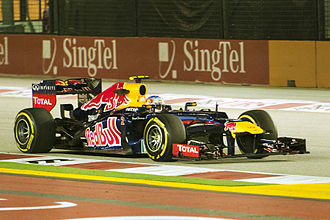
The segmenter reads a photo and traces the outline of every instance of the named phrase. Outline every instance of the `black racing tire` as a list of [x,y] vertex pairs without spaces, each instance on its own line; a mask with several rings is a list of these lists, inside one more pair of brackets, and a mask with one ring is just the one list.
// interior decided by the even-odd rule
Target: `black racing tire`
[[182,122],[178,116],[171,114],[159,114],[148,121],[145,127],[143,135],[144,142],[147,153],[152,160],[157,161],[171,161],[173,156],[172,149],[172,144],[182,144],[186,142],[186,131],[184,126]]
[[46,153],[50,151],[55,144],[56,139],[55,132],[55,123],[53,118],[49,111],[45,109],[41,108],[28,108],[24,109],[18,113],[15,119],[14,130],[14,134],[17,146],[21,152],[26,153]]
[[254,159],[260,159],[266,156],[262,155],[257,155],[264,153],[264,152],[263,148],[257,148],[259,147],[255,145],[260,139],[275,140],[278,138],[278,133],[275,125],[271,117],[266,111],[262,110],[251,110],[241,114],[239,117],[240,120],[247,121],[257,125],[265,131],[267,131],[263,134],[259,135],[244,134],[240,135],[237,136],[237,143],[239,148],[242,153],[247,154],[253,154],[256,156],[250,156],[247,158]]

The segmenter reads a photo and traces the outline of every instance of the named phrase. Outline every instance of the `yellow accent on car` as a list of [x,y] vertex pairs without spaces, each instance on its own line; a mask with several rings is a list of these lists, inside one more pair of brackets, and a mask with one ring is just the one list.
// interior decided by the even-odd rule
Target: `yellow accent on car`
[[21,116],[25,116],[28,120],[30,124],[31,132],[28,143],[27,144],[25,149],[21,148],[17,142],[16,144],[17,146],[21,151],[26,152],[31,148],[32,142],[34,138],[34,129],[33,124],[31,120],[29,115],[23,112],[22,112],[17,115],[16,120]]
[[125,83],[123,88],[130,91],[129,92],[126,96],[131,100],[127,105],[122,105],[117,108],[120,109],[121,109],[129,107],[141,107],[145,104],[147,99],[146,96],[148,91],[146,85],[141,83]]
[[162,151],[159,155],[159,157],[163,156],[166,150],[167,146],[167,130],[164,124],[156,117],[155,116],[154,120],[159,126],[163,128],[164,134],[164,147]]
[[[145,138],[146,130],[146,129],[149,124],[150,123],[155,119],[153,118],[149,120],[145,126],[143,135]],[[152,155],[148,153],[150,152],[146,151],[149,157],[154,160],[156,158]],[[146,142],[145,144],[147,144]],[[146,141],[147,143],[147,140]]]
[[140,75],[138,76],[133,76],[129,77],[129,80],[142,79],[148,79],[149,77],[150,76]]
[[[156,159],[158,159],[165,153],[167,145],[167,131],[165,126],[157,117],[153,117],[155,118],[150,119],[147,123],[144,130],[144,136],[145,136],[147,125],[148,127],[149,123],[154,122],[158,124],[159,126],[163,128],[164,134],[164,147],[161,153],[157,155]],[[147,153],[150,158],[155,159],[155,156],[149,154],[148,150]],[[146,142],[145,144],[147,144]]]
[[239,133],[247,133],[245,132],[256,135],[257,134],[261,134],[265,131],[264,130],[255,124],[250,122],[244,121],[237,121],[239,122],[234,122],[236,123],[236,127],[231,132],[233,137],[236,138],[236,134]]
[[253,118],[251,116],[247,115],[242,115],[238,118],[240,119],[247,118],[249,120],[250,120],[251,123],[256,124],[257,124]]

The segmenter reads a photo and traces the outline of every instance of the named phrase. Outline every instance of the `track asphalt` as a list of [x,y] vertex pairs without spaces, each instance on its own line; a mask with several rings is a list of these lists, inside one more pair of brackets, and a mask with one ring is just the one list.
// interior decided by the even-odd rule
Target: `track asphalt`
[[[188,99],[198,101],[200,107],[213,108],[214,102],[218,102],[231,118],[235,118],[243,111],[250,109],[267,109],[277,125],[280,136],[289,136],[306,138],[311,155],[277,156],[256,160],[239,159],[201,162],[178,161],[174,163],[157,164],[144,157],[138,158],[115,156],[76,154],[60,151],[53,151],[36,159],[36,155],[19,154],[13,141],[12,130],[13,121],[18,111],[31,105],[30,84],[41,79],[30,78],[22,79],[6,77],[1,77],[0,86],[0,100],[2,108],[0,114],[0,137],[2,141],[0,152],[3,157],[0,161],[0,218],[9,219],[19,219],[23,217],[33,219],[75,219],[97,217],[113,219],[119,216],[123,219],[188,219],[205,219],[209,218],[226,219],[328,219],[330,215],[330,140],[328,124],[330,109],[330,90],[283,88],[195,84],[180,84],[151,82],[148,90],[154,94],[161,94],[169,104],[179,106]],[[19,158],[4,158],[4,155],[19,155]],[[70,102],[75,100],[69,97],[58,102]],[[113,82],[104,82],[104,89]],[[49,160],[55,161],[50,167]],[[78,164],[77,160],[86,160]]]
[[[319,199],[330,200],[330,178],[315,177],[307,184],[285,184],[285,182],[281,184],[276,184],[262,183],[255,178],[256,182],[236,180],[203,178],[184,176],[167,176],[136,173],[126,173],[127,168],[121,172],[108,170],[96,169],[88,169],[74,168],[66,166],[52,166],[10,162],[3,160],[0,164],[0,173],[34,176],[44,177],[96,181],[115,182],[133,184],[138,184],[162,187],[170,187],[184,189],[200,190],[220,192],[242,193],[259,195],[276,196],[290,197],[308,199]],[[173,167],[169,166],[162,169],[175,171],[183,167]],[[37,157],[37,161],[43,161],[42,157]],[[32,156],[29,161],[34,161]],[[5,158],[7,154],[2,154]],[[212,173],[216,174],[215,169]],[[18,157],[21,155],[13,155]],[[307,179],[310,177],[304,177]]]
[[[75,168],[64,166],[54,166],[2,161],[0,163],[0,176],[2,180],[0,184],[0,218],[13,219],[18,219],[22,214],[26,217],[33,218],[43,218],[47,215],[47,219],[54,219],[103,217],[99,219],[110,219],[116,216],[128,216],[132,219],[141,219],[141,216],[155,216],[151,219],[176,219],[193,217],[197,219],[217,218],[236,219],[307,219],[311,218],[318,219],[325,219],[329,216],[330,200],[330,183],[288,184],[272,184],[219,179],[209,179],[184,176],[165,176],[123,172],[107,170]],[[8,155],[17,157],[25,157],[28,155],[10,154]],[[35,157],[31,155],[30,161],[34,161]],[[41,156],[37,161],[43,161]],[[0,154],[4,157],[9,154]]]

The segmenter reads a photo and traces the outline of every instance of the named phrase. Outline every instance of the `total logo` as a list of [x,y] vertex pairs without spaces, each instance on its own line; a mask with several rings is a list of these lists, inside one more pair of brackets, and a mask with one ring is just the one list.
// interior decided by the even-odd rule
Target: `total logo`
[[53,105],[50,99],[49,98],[45,98],[33,97],[33,104],[36,105],[46,105],[51,106]]
[[103,129],[103,123],[101,122],[95,124],[95,130],[93,131],[89,128],[88,127],[85,131],[85,135],[89,147],[102,147],[109,146],[109,147],[113,146],[117,146],[121,145],[121,135],[117,127],[116,122],[117,118],[115,117],[109,117],[107,120],[107,127]]
[[245,62],[245,55],[244,51],[245,49],[244,42],[224,41],[218,41],[217,44],[211,45],[208,42],[207,46],[201,46],[203,42],[196,40],[185,40],[179,48],[176,41],[172,40],[168,42],[158,42],[159,60],[159,75],[162,79],[168,77],[171,73],[174,80],[178,77],[178,70],[184,72],[200,72],[209,73],[212,80],[217,81],[221,79],[223,73],[246,73]]
[[[58,64],[64,69],[69,68],[82,70],[86,70],[86,71],[91,78],[97,75],[98,71],[103,69],[108,70],[114,70],[118,69],[117,56],[117,41],[113,40],[109,42],[102,39],[94,39],[87,42],[81,42],[76,38],[65,37],[62,41],[58,46],[58,40],[54,38],[47,40],[43,40],[42,44],[43,72],[45,74],[53,73],[54,75],[58,74]],[[61,54],[61,60],[60,57],[57,61],[57,55],[59,58]]]
[[179,156],[179,152],[180,154],[181,152],[182,156],[191,157],[199,157],[199,147],[194,145],[178,144],[173,144],[173,156]]
[[32,101],[33,103],[33,108],[43,108],[49,111],[51,111],[54,107],[56,104],[56,95],[54,94],[37,94],[33,93]]

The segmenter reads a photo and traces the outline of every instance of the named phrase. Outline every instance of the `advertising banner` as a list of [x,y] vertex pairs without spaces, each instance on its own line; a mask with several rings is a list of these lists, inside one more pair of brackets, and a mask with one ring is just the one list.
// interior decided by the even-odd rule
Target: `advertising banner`
[[193,81],[247,84],[269,84],[268,47],[268,41],[250,41],[211,39],[152,38],[94,37],[66,36],[41,35],[0,35],[0,74],[49,75],[59,78],[70,77],[83,77],[125,79],[133,75],[149,75],[153,80]]

